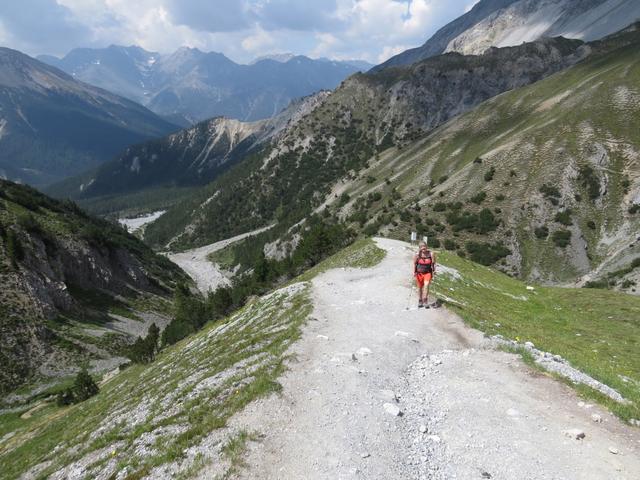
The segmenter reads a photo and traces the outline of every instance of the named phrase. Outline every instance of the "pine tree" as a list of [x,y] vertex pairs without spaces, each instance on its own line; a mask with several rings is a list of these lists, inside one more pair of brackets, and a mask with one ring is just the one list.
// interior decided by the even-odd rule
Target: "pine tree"
[[77,375],[74,383],[73,390],[74,397],[76,402],[80,402],[85,400],[95,395],[99,392],[99,388],[87,370],[83,368]]
[[9,229],[6,235],[6,248],[7,254],[11,261],[14,267],[17,266],[17,262],[22,260],[24,257],[24,251],[20,242],[18,238],[13,230]]

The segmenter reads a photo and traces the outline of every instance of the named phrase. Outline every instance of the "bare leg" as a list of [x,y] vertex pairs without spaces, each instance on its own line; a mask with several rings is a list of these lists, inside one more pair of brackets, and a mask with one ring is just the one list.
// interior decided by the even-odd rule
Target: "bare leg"
[[426,292],[422,301],[423,301],[424,304],[428,304],[428,298],[429,292],[430,282],[425,282],[426,288]]
[[423,293],[423,287],[419,287],[418,289],[419,297],[419,302],[422,303]]

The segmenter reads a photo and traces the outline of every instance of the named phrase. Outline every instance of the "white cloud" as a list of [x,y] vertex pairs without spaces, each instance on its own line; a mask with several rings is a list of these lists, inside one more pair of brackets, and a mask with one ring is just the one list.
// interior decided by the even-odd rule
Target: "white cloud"
[[405,45],[397,45],[395,46],[388,46],[384,47],[382,51],[376,59],[376,63],[382,63],[391,57],[400,53],[412,47]]
[[255,56],[274,51],[288,51],[298,54],[336,58],[361,58],[375,63],[406,48],[420,45],[441,26],[463,13],[471,0],[135,0],[22,0],[32,3],[45,4],[58,14],[58,23],[46,23],[51,32],[45,40],[39,40],[31,31],[38,28],[37,15],[21,15],[21,29],[10,19],[16,15],[16,9],[7,7],[8,2],[0,2],[0,39],[8,46],[24,49],[30,54],[49,53],[60,55],[73,48],[84,46],[103,47],[112,44],[136,44],[153,51],[171,52],[183,45],[224,53],[237,61],[249,61]]
[[244,50],[258,56],[265,54],[273,50],[273,49],[276,44],[274,37],[269,33],[262,29],[258,29],[253,33],[242,40],[241,45]]
[[464,8],[464,13],[466,13],[470,11],[480,0],[475,0],[471,2]]

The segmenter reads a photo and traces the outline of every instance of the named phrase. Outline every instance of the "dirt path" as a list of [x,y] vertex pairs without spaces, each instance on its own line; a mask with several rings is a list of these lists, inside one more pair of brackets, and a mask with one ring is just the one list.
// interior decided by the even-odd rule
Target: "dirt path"
[[[414,479],[489,478],[514,479],[636,479],[640,477],[639,434],[598,408],[584,404],[568,387],[528,369],[516,356],[490,349],[481,333],[468,328],[456,317],[443,310],[406,310],[409,294],[410,251],[403,242],[381,239],[378,244],[387,250],[387,257],[375,268],[364,270],[332,270],[313,280],[315,319],[307,325],[302,339],[292,348],[297,358],[282,379],[283,392],[254,403],[232,421],[233,427],[264,435],[260,440],[248,444],[247,466],[239,475],[249,479]],[[587,435],[582,441],[569,438],[562,431],[577,428]],[[398,407],[403,414],[395,416],[384,408]],[[604,418],[600,424],[593,421],[590,416],[596,412]]]
[[196,283],[199,289],[204,293],[213,290],[222,285],[228,285],[230,281],[217,264],[210,262],[207,258],[208,255],[229,245],[240,240],[267,230],[274,225],[272,225],[249,232],[245,233],[201,247],[177,253],[166,254],[169,259],[180,266]]

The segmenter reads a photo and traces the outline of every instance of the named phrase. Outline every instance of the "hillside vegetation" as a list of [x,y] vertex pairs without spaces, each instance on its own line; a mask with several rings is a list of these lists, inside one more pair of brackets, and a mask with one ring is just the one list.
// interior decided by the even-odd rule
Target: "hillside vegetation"
[[510,274],[546,282],[584,281],[604,276],[606,272],[619,272],[612,282],[631,292],[640,272],[636,270],[640,249],[637,238],[640,227],[640,138],[636,135],[640,128],[640,57],[637,42],[606,53],[598,53],[576,66],[530,86],[500,95],[444,125],[425,138],[406,147],[389,151],[344,187],[342,195],[351,200],[340,209],[346,218],[357,221],[372,232],[383,229],[404,238],[411,229],[428,236],[432,242],[486,264],[498,263]]
[[248,156],[235,168],[218,178],[198,195],[171,210],[147,230],[147,239],[154,244],[163,245],[173,240],[176,247],[200,245],[256,228],[271,219],[293,225],[322,204],[335,182],[364,168],[375,154],[397,144],[404,144],[424,134],[447,120],[504,91],[534,82],[575,63],[588,54],[591,49],[580,42],[559,38],[503,49],[494,49],[481,56],[444,55],[423,61],[409,67],[387,69],[373,75],[361,74],[352,76],[311,112],[283,132],[269,148]]
[[[585,46],[561,39],[509,49],[493,49],[493,56],[465,57],[453,53],[404,68],[389,68],[375,75],[354,76],[283,137],[270,153],[252,155],[192,198],[176,206],[148,228],[145,237],[156,246],[170,243],[173,249],[203,244],[275,221],[280,225],[262,237],[272,243],[277,232],[285,240],[296,237],[288,227],[325,206],[329,215],[336,215],[369,235],[381,231],[404,238],[413,230],[430,237],[434,243],[486,264],[499,264],[505,272],[545,282],[586,282],[617,271],[618,275],[606,281],[633,292],[639,271],[632,265],[640,250],[637,241],[640,195],[638,159],[639,32],[633,27],[617,35]],[[524,52],[554,52],[553,56],[571,55],[584,48],[591,52],[585,60],[548,78],[494,97],[423,136],[418,133],[447,118],[443,111],[434,112],[421,104],[422,117],[409,107],[421,82],[443,76],[450,86],[474,71],[509,70],[506,59]],[[395,121],[403,115],[419,119],[412,125]]]
[[168,322],[171,311],[170,299],[177,283],[189,281],[179,268],[116,225],[88,216],[72,203],[55,201],[30,188],[0,179],[0,334],[0,389],[4,394],[25,382],[57,382],[75,372],[80,365],[91,366],[92,370],[102,372],[124,362],[123,348],[145,332],[153,322],[162,327]]

